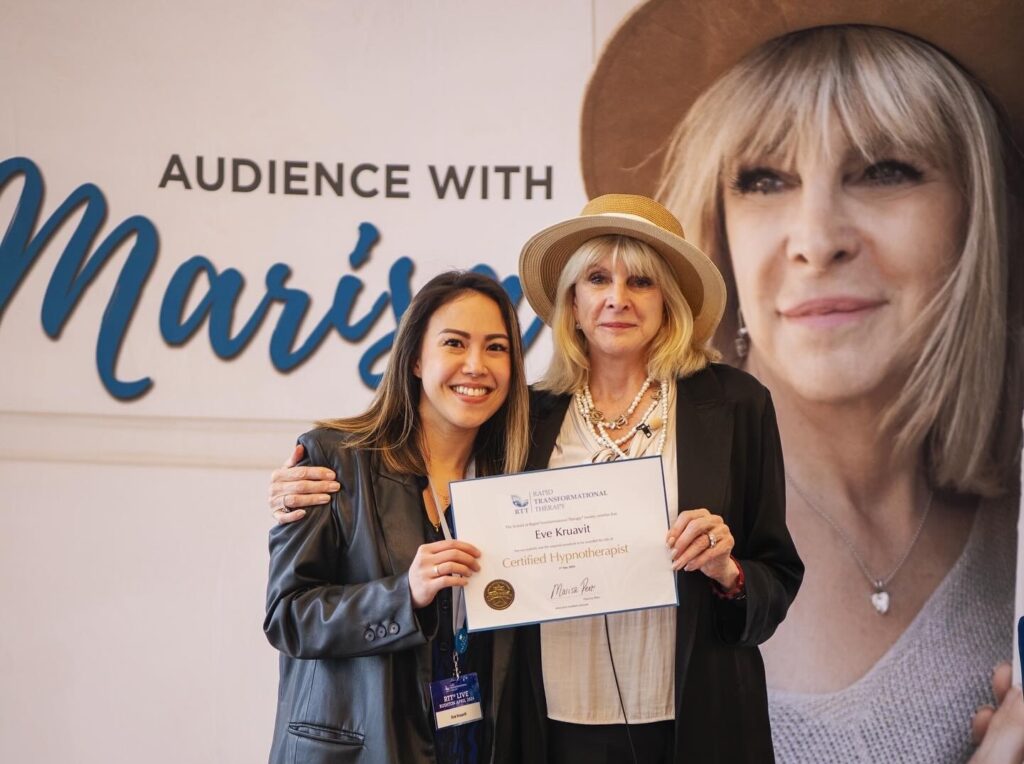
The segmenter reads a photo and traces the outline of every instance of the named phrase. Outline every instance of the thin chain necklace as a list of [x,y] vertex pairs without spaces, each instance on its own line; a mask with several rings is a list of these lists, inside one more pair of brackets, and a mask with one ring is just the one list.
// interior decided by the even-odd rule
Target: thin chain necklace
[[[451,503],[450,491],[440,491],[435,486],[435,482],[430,476],[429,465],[427,471],[427,489],[424,493],[424,507],[427,512],[427,519],[436,532],[440,533],[442,525],[441,519],[444,511]],[[463,478],[472,478],[476,476],[475,458],[470,460],[467,466],[463,471]],[[434,508],[438,518],[437,523],[431,519],[427,505],[427,497]],[[443,507],[438,505],[439,501],[443,503]]]
[[879,615],[885,615],[890,608],[891,596],[888,590],[888,586],[905,564],[920,537],[933,504],[934,490],[930,491],[925,508],[912,539],[901,557],[892,570],[887,576],[879,578],[872,574],[861,555],[847,534],[830,515],[819,508],[806,494],[787,472],[786,477],[787,481],[808,507],[825,521],[839,536],[850,552],[862,572],[874,588],[869,600]]
[[[598,442],[611,450],[620,458],[624,459],[629,457],[620,447],[638,432],[643,432],[649,439],[653,434],[649,421],[654,411],[660,407],[662,423],[656,448],[656,455],[662,455],[667,433],[668,411],[668,381],[662,380],[651,404],[633,427],[619,438],[613,438],[608,431],[624,424],[617,424],[621,417],[614,423],[605,422],[603,414],[594,407],[589,384],[585,383],[582,389],[576,392],[574,396],[577,409]],[[625,417],[632,415],[653,380],[647,378],[641,391],[634,399]]]

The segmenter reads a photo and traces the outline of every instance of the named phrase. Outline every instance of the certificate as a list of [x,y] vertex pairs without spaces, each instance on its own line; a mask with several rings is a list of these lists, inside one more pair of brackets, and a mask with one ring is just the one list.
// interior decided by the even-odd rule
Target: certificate
[[660,456],[459,481],[450,484],[455,535],[480,548],[480,571],[471,576],[465,588],[468,630],[472,632],[539,622],[678,604],[675,576],[665,538],[669,518]]

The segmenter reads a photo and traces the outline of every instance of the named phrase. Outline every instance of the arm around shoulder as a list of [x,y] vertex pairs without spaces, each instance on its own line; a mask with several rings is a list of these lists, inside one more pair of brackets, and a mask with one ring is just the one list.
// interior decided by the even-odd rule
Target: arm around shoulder
[[366,578],[353,574],[355,550],[350,547],[351,519],[360,512],[370,511],[356,486],[360,474],[352,454],[335,438],[316,430],[301,437],[310,464],[329,467],[336,472],[342,489],[332,498],[330,509],[311,513],[301,522],[277,526],[270,531],[270,567],[264,630],[271,644],[286,655],[298,658],[344,658],[398,651],[426,643],[429,635],[423,631],[436,629],[436,617],[414,610],[406,573],[374,578],[373,560],[367,560]]

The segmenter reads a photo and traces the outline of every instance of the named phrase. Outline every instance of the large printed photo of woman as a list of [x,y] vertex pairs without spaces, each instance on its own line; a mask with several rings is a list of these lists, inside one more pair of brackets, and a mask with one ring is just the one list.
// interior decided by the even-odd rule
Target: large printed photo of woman
[[743,0],[706,3],[654,0],[635,9],[609,41],[590,80],[583,109],[581,151],[588,195],[625,192],[653,195],[679,217],[689,238],[717,262],[727,281],[730,304],[715,344],[770,389],[777,408],[786,466],[788,523],[806,568],[802,591],[776,634],[764,647],[775,755],[780,762],[1020,762],[1024,753],[1024,718],[1019,689],[1008,693],[1013,611],[1020,413],[1019,352],[1021,318],[1019,169],[1024,119],[1023,5],[1010,2],[771,3]]

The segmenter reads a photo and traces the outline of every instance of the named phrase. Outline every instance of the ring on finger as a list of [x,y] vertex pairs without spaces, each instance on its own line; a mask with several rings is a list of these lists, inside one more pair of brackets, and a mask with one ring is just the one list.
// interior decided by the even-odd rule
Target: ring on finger
[[718,542],[716,536],[711,532],[706,532],[709,540],[709,548],[713,548]]
[[434,575],[435,578],[440,576],[439,568],[437,564],[436,563],[433,567],[433,571]]

